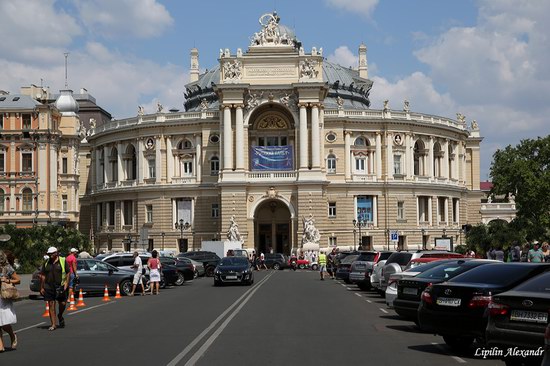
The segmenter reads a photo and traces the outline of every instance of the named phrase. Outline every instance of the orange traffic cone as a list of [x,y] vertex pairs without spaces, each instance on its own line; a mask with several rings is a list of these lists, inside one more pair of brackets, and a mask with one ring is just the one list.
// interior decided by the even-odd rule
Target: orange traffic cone
[[120,291],[119,284],[117,283],[115,298],[116,299],[122,298]]
[[83,293],[82,289],[80,289],[79,294],[78,303],[75,305],[78,307],[82,307],[86,306],[86,303],[85,305],[83,297]]
[[49,317],[49,303],[50,302],[46,301],[46,309],[44,313],[43,312],[42,317]]
[[108,290],[108,288],[106,284],[105,286],[104,295],[102,301],[106,302],[109,301],[110,301]]
[[78,310],[76,306],[75,305],[74,291],[71,289],[69,290],[70,294],[70,305],[68,309],[66,310],[70,311],[73,311]]

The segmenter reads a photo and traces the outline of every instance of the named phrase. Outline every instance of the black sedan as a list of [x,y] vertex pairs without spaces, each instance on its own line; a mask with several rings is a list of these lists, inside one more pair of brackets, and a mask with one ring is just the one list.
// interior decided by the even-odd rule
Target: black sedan
[[[486,341],[488,346],[504,349],[515,347],[528,350],[539,350],[539,354],[544,348],[544,337],[547,326],[550,306],[550,272],[546,272],[533,278],[506,292],[494,296],[489,306],[489,319],[486,331]],[[539,365],[542,357],[538,357]]]
[[214,286],[218,286],[227,283],[237,283],[250,285],[254,282],[252,268],[250,263],[246,257],[223,257],[214,272]]
[[335,276],[338,279],[344,280],[345,283],[351,284],[349,277],[351,270],[352,263],[357,259],[359,255],[355,254],[352,254],[347,256],[340,261],[337,265]]
[[430,263],[437,265],[413,277],[404,278],[399,280],[397,284],[397,297],[392,304],[397,314],[406,319],[412,320],[418,324],[417,313],[421,300],[421,295],[428,285],[439,283],[446,281],[478,266],[496,262],[489,260],[477,260],[465,258],[464,259],[439,261]]
[[[184,260],[180,261],[170,257],[160,257],[161,263],[163,267],[163,272],[165,279],[168,283],[172,283],[178,286],[184,285],[185,281],[190,281],[194,279],[194,270],[193,265],[189,262]],[[173,270],[174,268],[176,269],[175,278],[168,276],[165,271],[165,268]],[[169,278],[173,279],[170,281],[166,280]]]
[[500,264],[489,264],[480,266],[455,277],[446,282],[428,286],[421,296],[422,300],[418,310],[418,320],[422,329],[431,333],[442,335],[444,340],[450,347],[460,350],[468,349],[472,344],[475,338],[484,338],[487,322],[486,310],[494,295],[510,290],[524,281],[550,269],[550,264],[520,263],[504,263]]
[[[77,262],[77,270],[80,281],[77,286],[77,290],[81,289],[86,293],[103,294],[106,284],[109,292],[113,295],[116,291],[117,284],[118,284],[122,295],[130,295],[132,288],[132,282],[134,275],[134,271],[117,268],[105,262],[94,259],[81,259],[79,258]],[[36,271],[32,277],[29,290],[39,292],[40,290],[40,280],[39,271]],[[148,289],[149,276],[144,276],[144,281],[146,289]]]

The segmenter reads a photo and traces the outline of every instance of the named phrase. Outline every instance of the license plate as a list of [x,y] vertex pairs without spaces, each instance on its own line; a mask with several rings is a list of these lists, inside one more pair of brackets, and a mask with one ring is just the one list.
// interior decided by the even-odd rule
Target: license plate
[[237,278],[237,276],[235,275],[230,275],[226,276],[226,279],[229,280],[236,280]]
[[413,295],[417,295],[417,289],[415,288],[409,288],[405,287],[404,289],[403,287],[403,294]]
[[548,314],[544,312],[529,311],[519,310],[512,310],[510,320],[515,321],[531,322],[538,323],[548,323]]
[[365,270],[366,266],[362,264],[357,264],[353,267],[357,270]]
[[459,298],[447,298],[441,297],[443,298],[438,298],[436,301],[437,305],[444,306],[456,307],[460,306],[461,302],[461,299]]

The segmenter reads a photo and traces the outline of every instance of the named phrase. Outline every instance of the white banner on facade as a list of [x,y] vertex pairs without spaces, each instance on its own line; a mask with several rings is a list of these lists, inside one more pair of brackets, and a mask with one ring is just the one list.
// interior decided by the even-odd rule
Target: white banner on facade
[[183,223],[187,223],[192,224],[192,200],[188,199],[177,200],[177,222],[179,223],[181,219],[183,219]]

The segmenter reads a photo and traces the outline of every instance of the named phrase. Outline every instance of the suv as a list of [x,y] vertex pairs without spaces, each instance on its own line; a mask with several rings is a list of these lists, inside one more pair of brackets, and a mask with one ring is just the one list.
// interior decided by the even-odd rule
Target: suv
[[272,268],[276,270],[287,268],[289,266],[288,261],[282,253],[267,253],[269,254],[265,254],[265,264],[268,268]]
[[373,272],[373,268],[376,263],[383,260],[387,260],[393,252],[385,251],[381,252],[371,251],[362,251],[353,263],[352,263],[349,276],[349,280],[353,283],[357,285],[361,290],[367,290],[371,288],[371,279],[370,277]]
[[191,259],[203,263],[205,270],[205,275],[211,278],[214,274],[215,269],[221,259],[216,253],[208,251],[192,251],[190,252],[186,252],[178,254],[178,257],[183,257]]
[[457,258],[464,258],[462,254],[447,251],[427,250],[419,250],[414,252],[401,251],[395,252],[388,258],[381,272],[380,283],[380,289],[385,293],[386,288],[389,280],[390,275],[402,272],[412,259],[416,259],[421,257],[426,258],[446,258],[450,259]]

